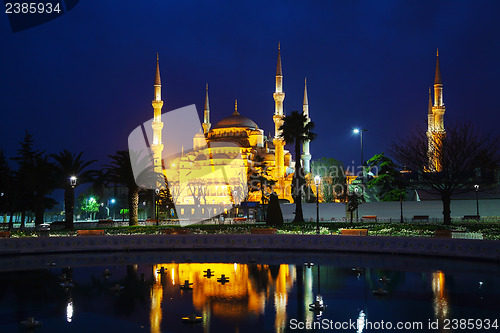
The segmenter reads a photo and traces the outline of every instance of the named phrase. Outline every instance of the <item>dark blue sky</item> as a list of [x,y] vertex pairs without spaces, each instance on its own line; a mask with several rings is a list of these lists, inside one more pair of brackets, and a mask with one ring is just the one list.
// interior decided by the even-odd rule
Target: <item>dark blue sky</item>
[[54,154],[68,148],[74,152],[84,151],[84,157],[105,161],[106,155],[127,147],[127,136],[136,126],[153,117],[152,106],[156,53],[160,53],[164,112],[195,103],[201,116],[204,102],[205,81],[210,85],[211,120],[213,124],[233,111],[234,99],[238,99],[239,112],[256,121],[266,134],[274,130],[272,119],[274,108],[273,94],[278,40],[281,44],[286,112],[302,109],[303,83],[307,75],[311,119],[316,123],[317,140],[310,145],[313,159],[324,156],[336,158],[350,164],[352,160],[359,161],[359,137],[352,134],[352,129],[359,126],[369,130],[365,135],[365,157],[384,151],[390,142],[420,126],[425,126],[429,86],[433,85],[436,48],[439,48],[446,109],[445,124],[455,121],[471,121],[484,131],[497,132],[500,109],[500,43],[498,37],[500,30],[500,1],[236,1],[99,1],[81,0],[73,10],[51,22],[13,34],[5,14],[0,15],[1,46],[0,105],[1,114],[0,147],[10,157],[14,155],[27,129],[33,134],[37,148]]

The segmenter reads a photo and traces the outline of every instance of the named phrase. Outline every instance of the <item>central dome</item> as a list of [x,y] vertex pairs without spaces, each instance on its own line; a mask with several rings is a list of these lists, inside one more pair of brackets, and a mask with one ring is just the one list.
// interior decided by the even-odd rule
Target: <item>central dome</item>
[[247,117],[238,114],[234,114],[232,115],[224,118],[217,123],[214,127],[214,129],[235,127],[253,129],[258,129],[258,127],[256,123]]

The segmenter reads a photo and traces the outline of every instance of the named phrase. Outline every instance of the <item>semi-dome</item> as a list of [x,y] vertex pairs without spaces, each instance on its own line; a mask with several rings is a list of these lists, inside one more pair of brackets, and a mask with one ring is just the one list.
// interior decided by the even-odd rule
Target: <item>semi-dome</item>
[[214,127],[214,129],[223,128],[237,127],[240,128],[257,129],[258,127],[256,123],[249,118],[238,114],[236,115],[234,114],[232,115],[224,118],[217,123]]

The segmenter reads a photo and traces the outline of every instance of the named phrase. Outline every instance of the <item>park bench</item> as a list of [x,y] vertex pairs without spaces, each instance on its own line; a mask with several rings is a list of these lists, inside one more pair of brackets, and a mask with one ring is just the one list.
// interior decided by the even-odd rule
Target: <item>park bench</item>
[[105,220],[100,220],[98,221],[98,225],[101,227],[112,227],[113,225],[113,220],[109,219],[103,219]]
[[8,231],[0,231],[0,238],[10,238],[10,232]]
[[418,221],[424,221],[429,222],[429,216],[427,215],[416,215],[414,216],[413,216],[412,220],[413,222]]
[[480,216],[476,215],[464,215],[463,220],[463,221],[474,220],[478,221],[480,220]]
[[452,236],[452,234],[451,230],[436,230],[434,233],[434,237],[449,238],[453,237]]
[[377,216],[375,215],[363,215],[362,217],[362,221],[365,222],[377,222]]
[[251,234],[275,234],[277,233],[277,229],[275,228],[252,228],[251,230]]
[[163,234],[191,234],[191,230],[190,229],[172,228],[162,229],[161,232]]
[[368,229],[341,229],[341,235],[354,236],[367,236],[368,234]]
[[77,236],[89,236],[104,235],[104,230],[96,230],[86,229],[84,230],[77,230]]

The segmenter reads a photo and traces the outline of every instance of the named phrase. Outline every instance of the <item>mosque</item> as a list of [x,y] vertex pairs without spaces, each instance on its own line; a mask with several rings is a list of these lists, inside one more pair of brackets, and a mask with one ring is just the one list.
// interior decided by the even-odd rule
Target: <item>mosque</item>
[[[251,119],[239,113],[236,100],[233,113],[212,125],[210,117],[209,92],[207,83],[202,127],[193,139],[192,147],[185,149],[174,159],[167,162],[162,158],[163,147],[162,136],[163,123],[161,119],[161,111],[163,104],[161,97],[161,83],[158,56],[157,58],[155,82],[154,86],[155,98],[152,102],[154,117],[151,125],[153,129],[153,141],[151,145],[155,173],[162,173],[166,176],[179,218],[209,218],[242,203],[260,202],[262,196],[275,192],[280,199],[292,202],[291,187],[295,164],[291,155],[285,148],[285,142],[281,137],[280,127],[284,119],[283,104],[285,96],[283,89],[283,75],[279,45],[275,81],[275,91],[273,95],[275,106],[273,117],[275,128],[274,137],[266,137],[263,130]],[[309,142],[304,142],[301,161],[306,174],[310,172],[310,157]],[[309,122],[307,87],[305,82],[304,93],[303,111]],[[257,176],[262,176],[273,181],[266,185],[262,185]]]

